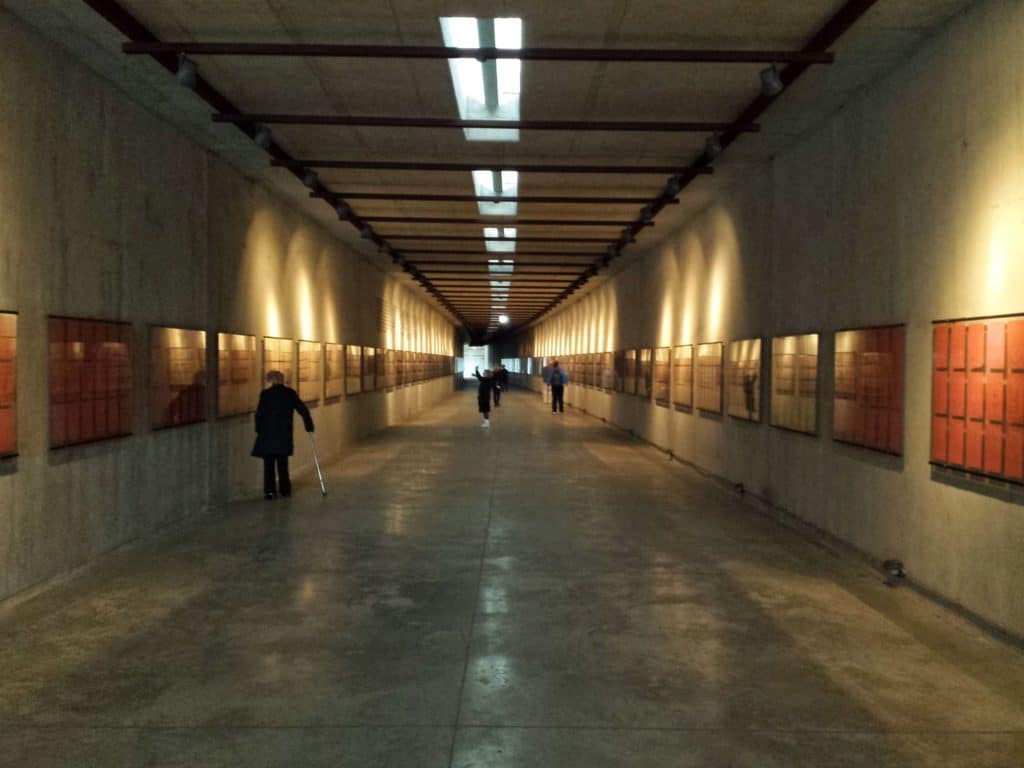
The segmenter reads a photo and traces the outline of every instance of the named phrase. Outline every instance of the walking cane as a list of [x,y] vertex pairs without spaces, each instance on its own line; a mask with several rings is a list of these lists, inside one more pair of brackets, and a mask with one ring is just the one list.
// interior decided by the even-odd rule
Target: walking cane
[[324,479],[321,469],[317,451],[312,433],[306,432],[310,440],[315,465],[319,480],[322,495],[325,496],[327,495]]

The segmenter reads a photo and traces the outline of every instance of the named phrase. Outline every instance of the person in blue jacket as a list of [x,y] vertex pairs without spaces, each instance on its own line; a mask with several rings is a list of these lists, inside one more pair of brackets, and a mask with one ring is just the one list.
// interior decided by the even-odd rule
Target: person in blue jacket
[[558,362],[554,361],[549,370],[546,383],[550,387],[551,395],[552,413],[564,413],[564,388],[568,381],[568,376],[560,367]]

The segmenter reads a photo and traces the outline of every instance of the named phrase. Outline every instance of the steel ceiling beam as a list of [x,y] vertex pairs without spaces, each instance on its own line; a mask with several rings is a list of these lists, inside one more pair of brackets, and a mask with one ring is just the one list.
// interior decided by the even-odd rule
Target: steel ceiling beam
[[372,216],[363,217],[363,221],[385,223],[432,224],[464,224],[480,226],[495,226],[499,227],[522,226],[580,226],[603,227],[620,227],[628,225],[633,222],[617,220],[591,220],[525,219],[505,218],[501,219],[444,217]]
[[[487,267],[490,263],[483,261],[453,260],[410,260],[409,263],[421,269],[426,266],[474,266]],[[528,261],[517,259],[513,262],[516,270],[538,267],[577,269],[582,265],[577,262],[562,262]]]
[[389,233],[381,236],[390,240],[401,241],[442,241],[465,242],[481,242],[479,241],[524,243],[537,242],[574,243],[607,243],[607,237],[562,237],[554,236],[550,237],[538,236],[508,237],[486,237],[482,234],[469,236],[432,235]]
[[466,256],[470,255],[498,259],[514,259],[520,256],[543,256],[589,258],[599,258],[603,253],[583,252],[548,251],[522,251],[504,252],[430,249],[400,249],[401,254],[436,255],[449,255]]
[[[355,192],[334,192],[333,195],[349,200],[373,200],[431,202],[509,203],[526,204],[576,204],[599,205],[631,205],[646,203],[648,198],[642,197],[559,196],[525,196],[511,197],[450,194],[388,193]],[[327,195],[311,193],[310,197],[326,197]],[[678,200],[672,202],[677,204]]]
[[[678,172],[679,168],[675,166],[609,165],[575,165],[522,163],[511,161],[496,164],[490,161],[474,163],[400,161],[322,160],[283,160],[273,159],[270,165],[280,167],[303,168],[399,171],[447,172],[470,172],[474,170],[514,170],[520,173],[593,174],[665,175]],[[701,173],[713,174],[713,168],[707,165]]]
[[[369,116],[326,114],[307,114],[217,112],[212,117],[213,122],[253,126],[266,125],[323,126],[453,129],[471,128],[531,131],[624,132],[714,133],[736,128],[732,123],[708,121],[597,121],[575,120],[502,120]],[[759,132],[760,126],[751,122],[738,127],[743,132]]]
[[467,48],[439,46],[385,45],[359,45],[326,43],[230,42],[203,41],[181,42],[141,41],[126,43],[122,47],[125,53],[135,55],[184,54],[216,56],[416,59],[446,60],[451,59],[547,61],[572,61],[577,62],[767,64],[776,63],[829,64],[834,61],[834,54],[785,50],[604,48],[532,47],[513,49],[491,47]]

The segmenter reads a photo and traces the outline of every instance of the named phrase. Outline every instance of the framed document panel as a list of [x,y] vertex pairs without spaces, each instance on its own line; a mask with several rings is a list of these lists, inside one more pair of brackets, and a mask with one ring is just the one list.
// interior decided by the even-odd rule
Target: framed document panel
[[403,350],[396,351],[397,367],[397,386],[404,387],[410,383],[410,377],[408,353]]
[[808,434],[816,434],[817,430],[818,339],[818,333],[793,336],[776,337],[772,339],[772,386],[771,425]]
[[323,350],[321,342],[301,340],[298,343],[298,392],[300,399],[308,405],[313,405],[320,401],[323,388],[322,363],[323,357]]
[[637,389],[637,395],[642,398],[646,399],[650,399],[651,395],[653,372],[653,356],[652,349],[648,348],[638,350]]
[[696,355],[696,389],[695,396],[696,406],[699,410],[710,413],[722,413],[722,368],[723,346],[722,342],[697,344]]
[[150,369],[149,384],[150,422],[154,430],[206,421],[207,408],[206,331],[156,326],[150,328]]
[[17,449],[16,381],[17,324],[17,314],[0,311],[0,458],[16,455]]
[[614,377],[613,388],[615,392],[625,393],[626,365],[626,350],[620,350],[613,353],[613,363]]
[[1024,482],[1024,315],[936,323],[933,329],[933,353],[931,463],[961,469],[972,473],[1018,483]]
[[672,357],[672,403],[678,409],[691,409],[693,405],[693,379],[694,357],[693,345],[681,345],[673,348]]
[[397,351],[389,349],[385,351],[385,385],[388,390],[394,389],[397,385]]
[[637,394],[637,349],[625,350],[623,377],[624,386],[623,390],[625,394],[633,395]]
[[386,376],[386,350],[382,348],[376,348],[375,353],[375,389],[379,391],[383,391],[387,389]]
[[671,397],[670,384],[671,362],[671,349],[667,347],[654,349],[653,379],[652,392],[656,404],[668,407]]
[[344,393],[345,386],[344,367],[344,346],[336,343],[325,343],[325,381],[324,392],[326,401],[340,398]]
[[762,340],[758,338],[730,342],[728,346],[727,391],[727,414],[733,417],[757,422],[761,422],[761,356]]
[[614,390],[615,386],[614,354],[610,352],[600,354],[600,387],[604,390],[610,392]]
[[131,326],[126,323],[50,317],[48,325],[49,356],[50,448],[57,448],[96,441],[131,434]]
[[362,349],[362,392],[371,392],[375,390],[376,386],[376,349],[373,347],[364,347]]
[[345,362],[346,386],[345,391],[347,395],[359,394],[362,390],[362,347],[357,345],[346,345]]
[[257,340],[253,335],[218,333],[217,340],[218,384],[217,415],[222,417],[249,413],[255,410],[262,385],[258,378],[256,347]]
[[269,337],[263,337],[263,359],[262,382],[266,382],[266,376],[269,371],[276,370],[284,374],[286,386],[295,388],[294,364],[295,360],[295,344],[292,339]]
[[833,440],[895,454],[902,454],[903,418],[905,329],[902,325],[889,327],[841,331],[835,336],[835,379]]

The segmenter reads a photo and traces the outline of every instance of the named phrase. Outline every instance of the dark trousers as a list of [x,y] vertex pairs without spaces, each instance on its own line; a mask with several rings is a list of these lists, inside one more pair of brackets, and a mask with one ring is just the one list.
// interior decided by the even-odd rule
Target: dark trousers
[[495,407],[500,407],[501,394],[501,390],[497,388],[493,390],[494,403]]
[[559,412],[564,412],[564,403],[563,399],[564,391],[564,385],[551,385],[552,405],[552,412],[558,411]]
[[[264,494],[278,494],[284,496],[290,495],[291,489],[287,456],[276,456],[274,457],[264,457]],[[277,472],[277,481],[275,484],[275,463]]]

